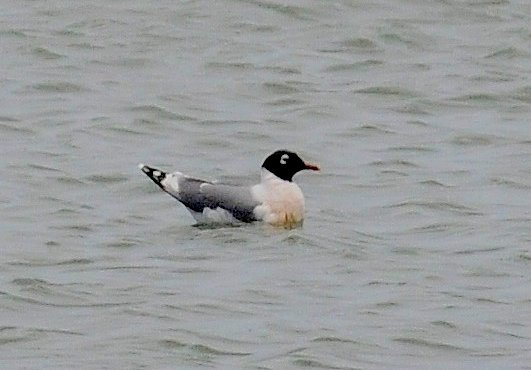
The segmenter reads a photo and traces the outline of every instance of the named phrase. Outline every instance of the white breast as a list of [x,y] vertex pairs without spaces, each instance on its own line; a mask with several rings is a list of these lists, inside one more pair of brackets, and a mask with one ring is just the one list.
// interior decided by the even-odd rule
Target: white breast
[[305,204],[302,192],[298,185],[293,182],[286,181],[281,179],[264,169],[262,169],[262,180],[260,184],[256,185],[252,188],[253,197],[261,202],[261,205],[257,206],[254,211],[256,217],[270,224],[291,228],[301,224],[303,220]]

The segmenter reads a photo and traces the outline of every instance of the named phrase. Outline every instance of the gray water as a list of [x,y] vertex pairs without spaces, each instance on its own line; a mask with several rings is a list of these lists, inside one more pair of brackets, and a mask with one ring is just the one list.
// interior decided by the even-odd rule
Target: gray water
[[[3,0],[0,15],[0,150],[2,175],[0,182],[0,367],[7,369],[126,369],[221,368],[280,369],[312,368],[335,369],[531,369],[531,3],[527,0],[236,1],[31,1]],[[209,179],[256,182],[263,157],[278,148],[289,148],[323,167],[321,174],[301,173],[296,179],[306,195],[306,219],[302,228],[286,231],[258,225],[231,228],[198,228],[186,210],[150,182],[135,166],[140,162]]]

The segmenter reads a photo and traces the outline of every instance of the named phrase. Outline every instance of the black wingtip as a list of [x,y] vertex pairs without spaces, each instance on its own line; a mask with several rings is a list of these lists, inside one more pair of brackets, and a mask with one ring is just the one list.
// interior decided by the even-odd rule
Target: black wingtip
[[160,187],[163,188],[161,182],[165,179],[167,174],[163,171],[147,166],[143,164],[139,164],[138,166],[140,170],[146,174],[153,181]]

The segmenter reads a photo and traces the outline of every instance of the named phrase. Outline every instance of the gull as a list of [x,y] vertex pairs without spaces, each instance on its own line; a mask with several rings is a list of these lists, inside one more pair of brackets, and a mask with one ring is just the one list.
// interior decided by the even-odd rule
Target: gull
[[293,180],[294,175],[303,170],[319,171],[320,167],[315,164],[305,162],[296,153],[286,150],[277,150],[266,158],[261,167],[261,182],[251,186],[225,184],[203,180],[188,176],[180,172],[168,173],[158,169],[142,164],[138,166],[148,177],[164,191],[182,203],[192,215],[198,224],[235,224],[257,222],[261,221],[272,225],[288,228],[292,228],[302,225],[304,217],[305,203],[303,194],[299,186]]

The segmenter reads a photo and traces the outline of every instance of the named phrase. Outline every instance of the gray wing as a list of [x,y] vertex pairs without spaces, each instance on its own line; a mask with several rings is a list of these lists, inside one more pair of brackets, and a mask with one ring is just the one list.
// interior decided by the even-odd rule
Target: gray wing
[[214,208],[220,207],[228,211],[237,219],[241,221],[248,222],[256,221],[257,220],[254,214],[254,209],[261,203],[253,198],[250,187],[228,185],[222,184],[215,184],[209,183],[207,184],[201,185],[201,192]]
[[163,190],[181,202],[192,211],[201,213],[206,208],[215,209],[219,207],[228,211],[237,219],[244,222],[251,222],[257,220],[253,212],[255,207],[261,203],[254,199],[251,192],[251,188],[247,187],[213,183],[199,179],[186,176],[179,172],[171,173],[167,173],[158,169],[140,164],[139,168]]
[[228,211],[237,219],[244,222],[251,222],[257,220],[253,212],[255,207],[260,204],[258,201],[254,200],[251,191],[249,187],[226,185],[207,182],[197,179],[182,177],[179,182],[179,191],[176,197],[187,207],[196,212],[202,212],[205,207],[213,209],[220,207]]

